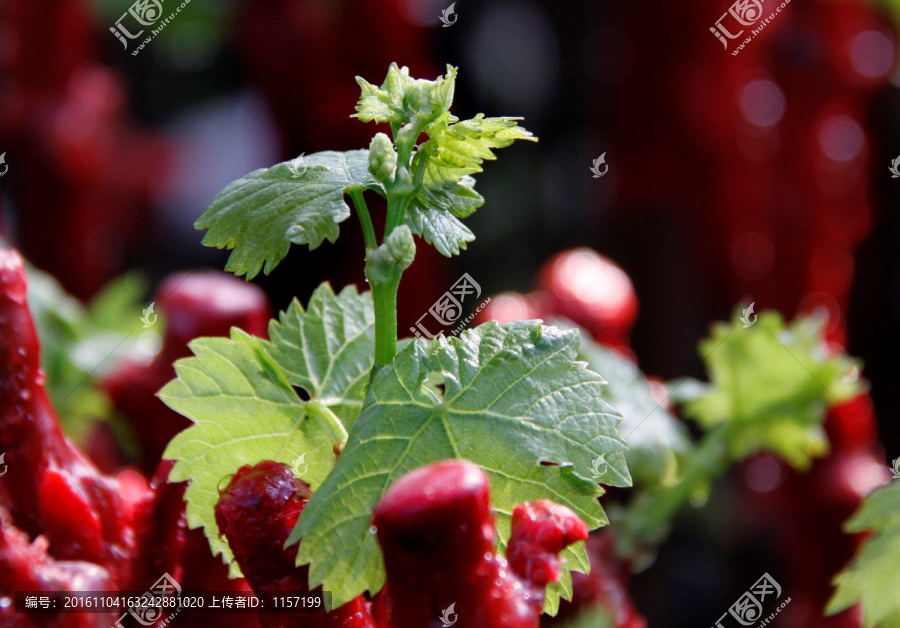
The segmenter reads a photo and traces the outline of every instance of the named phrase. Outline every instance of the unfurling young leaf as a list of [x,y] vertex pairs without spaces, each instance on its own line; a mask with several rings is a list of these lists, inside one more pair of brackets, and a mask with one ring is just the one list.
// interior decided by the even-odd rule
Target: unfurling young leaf
[[[196,423],[173,438],[163,457],[177,460],[169,479],[174,482],[191,480],[185,494],[188,524],[192,528],[203,526],[214,555],[221,553],[226,564],[234,559],[225,541],[220,538],[214,515],[219,486],[243,465],[269,460],[290,464],[302,454],[309,469],[302,478],[315,490],[332,469],[334,433],[314,416],[319,403],[339,418],[344,426],[351,426],[360,412],[374,351],[373,314],[370,293],[358,294],[354,288],[345,288],[337,297],[326,283],[315,291],[306,310],[295,300],[277,322],[270,322],[270,343],[233,328],[231,338],[201,338],[189,344],[195,356],[175,362],[177,377],[158,393],[164,403]],[[300,399],[292,386],[302,387],[311,397],[307,402]],[[238,574],[237,565],[232,564],[232,574]]]
[[448,66],[446,75],[433,81],[411,79],[407,69],[392,64],[382,87],[378,88],[357,76],[362,92],[355,116],[364,121],[372,121],[391,124],[397,143],[413,141],[423,132],[430,139],[414,148],[411,165],[413,178],[419,183],[413,188],[405,219],[412,232],[420,236],[445,256],[458,255],[475,236],[459,220],[470,215],[485,201],[474,189],[473,174],[480,172],[483,161],[496,159],[492,149],[507,147],[516,140],[537,140],[529,132],[518,126],[518,118],[504,117],[486,118],[480,113],[473,119],[462,121],[449,113],[454,91],[456,68]]
[[[481,466],[491,479],[492,497],[502,546],[508,538],[513,505],[546,497],[571,508],[594,529],[608,522],[597,498],[603,491],[590,476],[594,459],[603,455],[607,464],[599,481],[617,487],[631,484],[623,456],[626,446],[615,428],[621,417],[603,400],[605,381],[576,360],[579,333],[549,328],[532,321],[503,325],[490,322],[455,338],[412,342],[374,376],[363,410],[337,465],[304,510],[289,542],[301,540],[297,564],[311,563],[310,584],[331,591],[336,607],[367,590],[378,591],[385,581],[379,546],[369,530],[372,510],[386,489],[406,472],[432,462],[455,458],[470,460]],[[578,567],[586,568],[582,547],[570,556]]]
[[457,255],[475,237],[459,220],[470,215],[485,202],[474,189],[474,179],[470,176],[481,171],[483,161],[496,159],[492,149],[508,147],[516,140],[537,140],[529,132],[518,126],[518,118],[485,118],[482,113],[470,120],[460,121],[449,113],[442,115],[427,131],[430,139],[419,147],[420,151],[429,157],[422,185],[416,192],[410,207],[407,223],[416,234],[421,236],[445,256]]
[[411,78],[407,67],[399,68],[396,63],[391,63],[385,80],[380,88],[369,83],[361,77],[355,78],[362,91],[354,116],[365,122],[389,123],[398,127],[409,123],[417,116],[426,124],[450,108],[454,94],[457,69],[447,65],[447,75],[433,81]]

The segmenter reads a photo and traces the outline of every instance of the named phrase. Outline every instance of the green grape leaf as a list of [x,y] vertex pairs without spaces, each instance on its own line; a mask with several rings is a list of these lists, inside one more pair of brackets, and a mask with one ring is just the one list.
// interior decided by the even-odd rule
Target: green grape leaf
[[[596,482],[619,486],[631,484],[624,458],[626,446],[615,429],[621,417],[603,400],[605,381],[576,360],[579,332],[543,327],[536,320],[503,325],[491,321],[456,338],[410,342],[374,376],[366,402],[335,469],[307,505],[288,542],[300,541],[298,564],[310,563],[310,584],[332,591],[335,607],[366,591],[378,591],[385,582],[379,547],[370,531],[371,513],[386,489],[406,472],[439,460],[461,458],[478,463],[489,475],[501,549],[508,538],[513,506],[545,497],[573,509],[593,530],[608,521],[596,497],[604,492]],[[606,464],[597,480],[590,477],[596,457],[604,456]],[[570,567],[587,568],[583,549],[567,554],[580,559]]]
[[654,396],[650,383],[634,363],[612,350],[591,341],[583,333],[579,356],[586,361],[592,370],[602,375],[609,382],[605,399],[623,415],[623,420],[618,429],[628,444],[626,460],[635,483],[647,486],[653,486],[674,481],[678,473],[679,461],[694,448],[684,425],[669,412],[665,408],[658,396]]
[[864,627],[900,628],[900,597],[897,593],[900,588],[900,482],[894,481],[889,485],[878,489],[868,496],[860,509],[844,526],[848,533],[867,532],[873,534],[865,542],[856,558],[833,580],[837,590],[826,608],[826,614],[834,614],[861,602],[864,613]]
[[[190,528],[203,527],[214,555],[221,554],[235,576],[240,573],[226,542],[220,538],[214,515],[220,485],[241,467],[269,459],[291,465],[302,456],[302,477],[315,491],[332,470],[334,438],[330,430],[312,416],[312,403],[323,404],[346,425],[352,425],[360,410],[374,353],[374,317],[370,293],[358,294],[354,287],[344,289],[337,297],[326,283],[314,292],[306,311],[295,300],[277,322],[270,322],[270,343],[233,328],[230,338],[200,338],[189,343],[195,356],[175,362],[177,378],[166,385],[158,395],[167,405],[195,423],[172,439],[163,456],[177,461],[168,479],[174,482],[191,480],[185,494],[187,519]],[[301,400],[291,385],[303,387],[311,397],[308,402]]]
[[280,163],[270,168],[259,169],[231,183],[216,196],[208,209],[195,223],[196,229],[209,229],[203,239],[203,245],[233,249],[225,269],[250,279],[261,271],[269,274],[287,254],[291,243],[305,245],[315,250],[325,239],[334,242],[339,234],[339,224],[351,215],[343,194],[354,188],[370,189],[384,195],[384,191],[368,172],[368,149],[343,152],[325,151],[306,156],[301,161]]
[[467,248],[467,243],[473,241],[475,237],[471,230],[450,212],[433,206],[423,206],[412,205],[408,211],[406,224],[412,232],[423,237],[428,244],[432,245],[443,255],[448,257],[458,254]]
[[304,388],[311,398],[325,404],[339,417],[347,431],[351,428],[361,410],[374,358],[374,309],[370,292],[358,293],[355,287],[349,285],[336,297],[328,283],[321,285],[313,294],[305,311],[296,299],[286,311],[281,313],[279,322],[272,321],[269,328],[271,343],[268,348],[269,354],[281,368],[291,385]]
[[429,156],[421,187],[417,191],[410,204],[407,223],[412,231],[434,245],[440,253],[448,257],[457,254],[475,237],[458,219],[469,217],[485,200],[474,190],[474,180],[470,175],[481,172],[483,161],[496,159],[492,149],[507,147],[516,140],[537,140],[526,130],[518,126],[518,118],[486,118],[481,113],[472,119],[459,122],[454,116],[447,113],[439,117],[426,131],[430,138],[418,148]]
[[822,427],[826,408],[853,397],[860,391],[858,363],[843,355],[833,354],[826,345],[822,331],[823,321],[815,317],[799,317],[788,326],[776,312],[762,312],[750,328],[743,325],[737,310],[731,324],[721,323],[714,326],[711,336],[700,343],[700,352],[707,364],[711,385],[705,393],[684,405],[687,412],[707,429],[730,422],[727,445],[729,457],[736,461],[762,450],[777,454],[797,469],[807,469],[814,457],[824,455],[827,450],[827,438]]
[[[565,566],[557,583],[549,583],[546,588],[543,612],[554,617],[558,613],[561,599],[571,600],[574,592],[571,571],[577,571],[583,573],[590,573],[590,560],[584,543],[578,543],[567,548],[561,552],[560,556]],[[507,535],[500,538],[500,545],[505,551]],[[601,525],[606,525],[609,520],[605,520]]]

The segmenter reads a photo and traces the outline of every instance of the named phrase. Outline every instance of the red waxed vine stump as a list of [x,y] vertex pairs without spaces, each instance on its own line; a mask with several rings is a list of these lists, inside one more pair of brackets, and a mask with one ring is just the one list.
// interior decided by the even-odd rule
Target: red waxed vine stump
[[[539,626],[546,584],[557,581],[560,574],[559,552],[576,541],[587,539],[587,526],[569,509],[545,500],[516,506],[506,560],[494,552],[496,537],[487,476],[477,466],[465,461],[455,460],[428,465],[405,475],[387,491],[372,518],[384,555],[388,585],[369,604],[362,595],[324,617],[317,615],[259,615],[263,626],[340,626],[344,628],[411,628],[431,625],[446,613],[472,628],[530,628]],[[216,519],[246,577],[256,591],[308,591],[308,567],[295,567],[296,546],[284,548],[284,543],[311,495],[307,484],[294,476],[289,466],[266,460],[256,465],[242,467],[221,493],[216,509]]]
[[[102,475],[63,435],[47,395],[39,360],[40,348],[26,300],[27,283],[22,258],[13,250],[0,250],[0,448],[6,452],[7,472],[0,481],[0,591],[91,588],[108,591],[135,580],[137,566],[132,562],[140,541],[132,515],[140,502],[148,498],[145,485],[130,488],[115,478]],[[15,617],[11,607],[0,610],[0,616],[24,626],[56,625],[45,617],[41,621]],[[78,626],[78,615],[72,615],[61,625]]]
[[545,585],[559,578],[559,552],[569,545],[587,537],[587,527],[569,509],[544,500],[518,506],[514,512],[512,533],[506,559],[494,554],[495,533],[487,476],[476,466],[464,461],[448,461],[421,468],[404,476],[387,491],[374,513],[373,521],[385,558],[388,604],[391,608],[391,626],[406,628],[428,625],[453,603],[462,625],[479,627],[502,626],[513,628],[537,627],[542,610]]
[[[198,531],[188,532],[184,517],[183,484],[167,484],[171,462],[161,462],[150,483],[139,474],[129,470],[112,475],[103,474],[63,435],[55,412],[47,396],[39,358],[40,347],[26,299],[27,280],[22,259],[16,251],[0,249],[0,451],[4,451],[7,471],[0,479],[0,592],[6,596],[15,591],[95,590],[100,591],[144,590],[164,572],[193,590],[231,590],[247,586],[240,580],[227,580],[222,564],[209,554],[206,541]],[[268,306],[260,290],[226,276],[196,273],[189,282],[178,276],[161,298],[164,310],[180,323],[170,328],[162,354],[183,353],[191,334],[211,333],[265,318]],[[170,377],[159,360],[149,367],[126,366],[114,376],[119,391],[131,384],[128,409],[131,420],[143,419],[148,430],[167,431],[171,412],[153,395],[158,385],[151,380]],[[103,614],[15,615],[11,607],[0,609],[0,625],[85,627],[112,624],[115,618]],[[213,299],[203,298],[203,304],[195,302],[197,293],[226,292],[229,286],[244,296],[237,309],[247,315],[238,317],[234,306],[221,309]],[[230,622],[232,626],[251,626],[252,616],[243,615]],[[210,615],[195,618],[193,626],[205,625]]]

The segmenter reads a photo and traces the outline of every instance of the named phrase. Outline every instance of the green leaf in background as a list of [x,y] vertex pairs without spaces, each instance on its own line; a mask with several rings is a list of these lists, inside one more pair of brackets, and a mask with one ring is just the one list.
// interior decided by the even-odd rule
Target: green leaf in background
[[900,544],[900,482],[894,481],[889,485],[878,489],[868,496],[860,509],[844,526],[848,533],[872,533],[853,562],[834,579],[837,589],[827,608],[827,614],[834,614],[859,603],[863,604],[865,628],[900,628]]
[[[188,525],[192,528],[203,526],[214,556],[221,553],[235,576],[239,571],[226,542],[220,538],[214,515],[220,485],[243,465],[269,460],[291,464],[301,455],[309,469],[301,476],[315,491],[333,468],[333,433],[312,416],[314,404],[324,405],[347,425],[352,425],[360,410],[374,353],[373,315],[370,293],[360,295],[351,286],[336,296],[326,283],[315,291],[307,311],[295,300],[278,322],[270,322],[271,344],[233,328],[230,338],[202,338],[189,343],[195,356],[175,362],[177,377],[158,393],[167,405],[196,423],[173,438],[163,457],[178,460],[169,477],[172,482],[191,480],[185,494]],[[291,384],[304,387],[311,397],[308,402],[300,399]]]
[[[146,304],[141,298],[147,294],[149,286],[145,277],[136,272],[122,275],[111,280],[87,305],[86,313],[88,320],[98,327],[122,335],[134,331],[137,325],[143,334],[145,327],[139,322]],[[160,328],[152,327],[157,330],[163,327],[161,324]]]
[[677,475],[680,459],[692,450],[693,445],[684,425],[664,408],[660,400],[654,396],[650,383],[634,363],[610,349],[594,343],[583,333],[579,357],[587,362],[592,370],[602,375],[608,382],[605,398],[624,417],[618,429],[628,445],[626,460],[635,484],[649,486],[671,482]]
[[737,310],[731,324],[716,324],[710,337],[700,343],[700,352],[706,362],[711,384],[706,393],[685,404],[686,411],[706,429],[722,424],[729,424],[726,435],[729,458],[739,460],[758,451],[767,451],[778,455],[796,468],[805,469],[811,464],[812,458],[826,454],[827,440],[822,425],[827,407],[856,396],[860,389],[858,363],[848,357],[830,352],[823,338],[822,329],[823,321],[815,317],[799,317],[787,326],[779,314],[770,311],[760,313],[755,324],[746,329],[741,322]]
[[[492,321],[456,338],[410,343],[374,377],[367,400],[336,467],[307,505],[288,543],[301,540],[297,564],[310,563],[310,584],[332,591],[336,607],[367,590],[377,592],[384,584],[383,563],[375,537],[370,533],[371,512],[387,488],[406,472],[436,461],[459,458],[478,463],[489,475],[501,549],[509,536],[512,508],[522,502],[546,497],[571,508],[593,529],[608,522],[596,498],[603,492],[596,482],[623,487],[631,484],[624,458],[625,444],[616,430],[620,417],[604,400],[605,381],[576,360],[579,333],[541,326],[537,321],[500,325]],[[600,478],[590,478],[596,457],[604,456],[606,465]],[[583,545],[570,554],[578,568],[586,568]]]
[[595,608],[590,608],[580,614],[577,618],[560,625],[559,628],[616,628],[616,623],[615,618],[611,616],[611,612],[601,605]]
[[427,131],[430,139],[418,148],[429,157],[422,185],[417,191],[410,205],[407,223],[412,231],[423,238],[445,256],[457,255],[475,236],[458,220],[471,215],[485,200],[474,190],[474,180],[470,175],[481,172],[483,161],[496,159],[492,149],[507,147],[516,140],[537,141],[527,130],[518,126],[518,118],[486,118],[481,113],[472,119],[459,122],[457,118],[446,112]]
[[124,447],[128,448],[127,428],[116,418],[111,402],[98,386],[98,378],[114,369],[125,359],[149,360],[159,345],[161,324],[145,330],[140,323],[142,308],[141,298],[147,291],[147,282],[138,274],[123,275],[113,280],[86,306],[68,294],[54,278],[29,265],[26,269],[28,277],[28,302],[41,344],[41,366],[46,375],[46,387],[64,430],[76,443],[80,443],[91,431],[97,420],[108,422],[120,438]]
[[250,279],[262,270],[268,275],[287,254],[291,243],[305,245],[315,250],[326,238],[333,243],[339,235],[339,224],[350,216],[350,210],[343,195],[352,189],[373,189],[384,196],[384,192],[368,171],[368,150],[342,152],[327,151],[305,156],[301,162],[283,162],[272,167],[257,170],[231,183],[217,195],[208,209],[195,223],[196,229],[209,229],[203,239],[203,245],[232,249],[226,269]]

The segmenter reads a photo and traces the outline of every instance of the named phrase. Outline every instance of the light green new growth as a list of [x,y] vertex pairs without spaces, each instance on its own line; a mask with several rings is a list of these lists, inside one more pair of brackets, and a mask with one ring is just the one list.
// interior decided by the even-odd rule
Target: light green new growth
[[[475,236],[460,222],[485,202],[475,190],[472,175],[481,171],[482,161],[496,158],[492,149],[506,147],[518,139],[535,140],[531,134],[517,125],[517,118],[486,118],[481,114],[470,120],[460,121],[449,112],[455,88],[456,69],[448,66],[447,75],[432,81],[411,78],[407,69],[392,64],[381,88],[357,77],[362,92],[355,116],[361,120],[389,124],[394,141],[383,133],[376,134],[368,150],[316,153],[305,157],[300,165],[290,161],[256,171],[228,185],[195,224],[198,229],[209,229],[202,242],[211,247],[234,249],[225,268],[250,279],[261,271],[270,273],[286,255],[292,243],[316,248],[325,240],[336,241],[340,225],[351,213],[344,196],[349,194],[359,215],[368,250],[379,246],[363,191],[371,190],[387,200],[387,214],[382,241],[402,224],[446,256],[458,254]],[[404,267],[398,265],[376,277],[368,276],[376,310],[376,365],[386,365],[396,352],[396,294]],[[423,133],[429,140],[416,144]]]
[[[485,200],[474,190],[474,180],[470,175],[480,172],[483,161],[495,158],[492,149],[506,147],[517,139],[534,139],[531,134],[517,126],[517,118],[485,118],[481,113],[473,119],[461,122],[449,112],[455,88],[456,69],[448,66],[446,75],[433,81],[410,78],[407,70],[392,63],[382,87],[377,87],[358,77],[362,93],[355,116],[363,121],[389,124],[394,138],[392,147],[384,134],[376,135],[370,147],[370,170],[384,185],[388,205],[384,239],[388,238],[396,227],[404,225],[446,256],[458,254],[475,235],[458,220],[472,214]],[[367,264],[367,278],[372,289],[376,310],[376,365],[386,365],[396,352],[396,295],[403,268],[398,265],[388,277],[383,273],[371,274]],[[424,133],[430,139],[417,146],[418,139]]]

